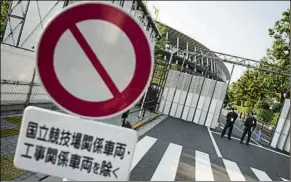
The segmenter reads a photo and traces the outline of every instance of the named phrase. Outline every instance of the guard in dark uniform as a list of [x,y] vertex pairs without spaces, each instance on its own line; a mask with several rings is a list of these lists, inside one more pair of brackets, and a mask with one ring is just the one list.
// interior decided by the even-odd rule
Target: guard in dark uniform
[[221,137],[223,138],[225,134],[227,129],[228,129],[228,139],[231,140],[231,136],[233,128],[233,126],[238,116],[239,115],[235,112],[235,108],[232,108],[232,111],[227,114],[226,119],[226,123],[224,129],[222,130]]
[[246,145],[249,146],[249,143],[251,138],[252,132],[256,126],[257,122],[255,116],[254,118],[254,113],[251,115],[249,114],[244,123],[244,131],[241,138],[240,142],[242,145],[245,135],[248,134],[248,139],[247,137]]

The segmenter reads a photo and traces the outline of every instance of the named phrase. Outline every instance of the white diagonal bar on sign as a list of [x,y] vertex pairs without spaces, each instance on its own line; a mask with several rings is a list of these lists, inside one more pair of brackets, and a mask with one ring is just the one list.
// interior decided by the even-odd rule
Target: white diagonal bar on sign
[[116,96],[120,94],[120,93],[117,87],[105,69],[102,65],[100,61],[88,43],[85,38],[80,31],[76,25],[75,25],[71,27],[70,26],[70,30],[82,49],[89,59],[94,67],[101,77],[108,88],[111,92],[113,96]]

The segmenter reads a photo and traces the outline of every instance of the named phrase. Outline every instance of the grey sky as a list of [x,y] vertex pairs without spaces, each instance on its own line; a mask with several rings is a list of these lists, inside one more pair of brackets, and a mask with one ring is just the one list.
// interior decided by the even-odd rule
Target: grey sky
[[[188,35],[203,44],[211,50],[230,54],[253,59],[259,60],[266,55],[266,49],[272,46],[272,40],[268,34],[268,29],[273,27],[274,23],[282,17],[282,12],[290,8],[290,1],[148,1],[148,8],[153,12],[153,6],[160,10],[159,16],[158,20]],[[241,74],[245,69],[241,67],[236,66],[232,80],[233,81],[238,79]],[[226,66],[230,68],[230,64]]]

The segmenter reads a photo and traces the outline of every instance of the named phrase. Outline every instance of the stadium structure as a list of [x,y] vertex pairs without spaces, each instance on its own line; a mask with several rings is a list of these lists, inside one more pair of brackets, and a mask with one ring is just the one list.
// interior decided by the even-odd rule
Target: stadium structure
[[[161,61],[155,60],[155,66],[153,79],[148,89],[142,102],[146,109],[151,109],[172,117],[179,118],[185,121],[213,128],[217,127],[227,89],[231,76],[224,62],[243,66],[269,72],[275,72],[266,68],[256,67],[259,61],[212,51],[198,41],[171,27],[160,22],[156,22],[152,17],[144,2],[140,0],[127,1],[125,0],[111,0],[106,2],[114,3],[119,6],[132,15],[133,18],[137,20],[144,29],[150,39],[153,51],[157,41],[162,36],[157,27],[157,23],[166,28],[166,43],[164,52]],[[35,71],[35,50],[38,38],[48,22],[53,17],[64,8],[78,2],[74,0],[33,1],[11,0],[9,8],[8,15],[4,29],[4,35],[1,41],[1,113],[17,113],[22,112],[25,107],[29,105],[34,105],[39,107],[50,108],[55,107],[50,98],[41,86],[39,79]],[[290,100],[286,99],[271,145],[272,147],[290,152],[290,126],[290,122],[287,118],[288,109],[290,106]],[[146,107],[145,100],[152,104]]]
[[[187,53],[182,53],[181,50],[208,49],[199,42],[180,32],[170,27],[159,22],[155,22],[144,3],[140,0],[128,1],[122,0],[118,1],[113,0],[105,2],[111,2],[121,7],[135,18],[146,31],[151,41],[151,46],[153,50],[156,42],[161,35],[157,27],[157,23],[161,24],[167,28],[167,40],[165,56],[165,62],[168,62],[169,54],[174,45],[180,49],[173,57],[171,61],[179,66],[179,70],[165,70],[167,76],[162,85],[159,85],[158,89],[153,89],[155,84],[151,84],[146,101],[154,100],[153,104],[159,107],[158,110],[166,114],[187,120],[187,121],[205,125],[207,117],[208,119],[208,125],[215,126],[216,122],[211,125],[213,117],[217,120],[226,90],[226,82],[229,77],[228,71],[224,64],[220,61],[209,59],[202,56],[187,56]],[[1,47],[2,58],[1,63],[1,99],[2,105],[6,105],[9,110],[11,107],[23,109],[25,106],[33,104],[52,104],[51,100],[42,88],[34,68],[35,53],[35,49],[38,38],[48,21],[65,7],[69,6],[77,2],[72,0],[58,1],[23,1],[13,0],[10,4],[4,35]],[[2,110],[6,107],[1,107]]]
[[[201,55],[191,56],[187,53],[190,51],[196,51],[200,50],[207,51],[214,57],[217,56],[205,46],[196,40],[173,28],[160,22],[155,22],[166,28],[166,40],[164,61],[166,62],[170,61],[171,65],[176,64],[179,69],[169,69],[165,83],[166,84],[161,85],[161,93],[159,97],[159,111],[170,116],[213,128],[217,127],[219,115],[220,114],[227,88],[227,83],[230,78],[230,74],[227,68],[223,62],[217,59],[211,59]],[[177,53],[173,55],[172,60],[170,60],[171,54],[175,49]]]

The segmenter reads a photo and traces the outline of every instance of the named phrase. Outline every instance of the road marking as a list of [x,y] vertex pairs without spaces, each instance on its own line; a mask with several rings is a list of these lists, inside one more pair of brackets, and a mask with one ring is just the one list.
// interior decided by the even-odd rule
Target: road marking
[[262,137],[260,138],[267,143],[271,143],[270,142]]
[[223,123],[219,122],[224,128],[225,125]]
[[131,171],[133,169],[142,158],[154,144],[157,140],[157,139],[152,137],[146,136],[144,138],[139,141],[136,145],[136,146],[131,167]]
[[[267,143],[271,143],[270,142],[262,137],[260,138]],[[243,133],[243,131],[236,126],[235,125],[234,123],[234,125],[238,130]],[[252,140],[257,144],[260,146],[262,146],[260,144],[256,142],[252,137],[251,140]],[[222,125],[223,125],[224,128],[224,124],[220,122],[218,122]]]
[[[251,140],[259,146],[262,146],[260,144],[256,142],[252,137]],[[244,132],[234,124],[234,127],[240,131],[242,133]],[[224,126],[221,122],[219,123],[222,124]]]
[[195,150],[195,181],[214,181],[214,178],[211,166],[209,155],[206,153]]
[[260,181],[272,181],[272,180],[265,172],[251,167],[252,170],[256,176]]
[[231,181],[246,181],[244,177],[236,163],[229,160],[223,159],[223,162],[225,166],[227,172]]
[[[262,137],[260,138],[266,142],[266,143],[270,143],[270,142]],[[241,122],[238,123],[242,126],[243,124],[241,119]],[[223,125],[220,121],[219,123]],[[223,115],[223,117],[224,117],[224,116]],[[238,120],[239,120],[239,119],[238,118]]]
[[[261,147],[262,146],[251,137],[251,140],[259,146]],[[243,131],[239,128],[237,126],[236,127],[234,123],[234,127],[243,133]],[[246,136],[247,138],[247,135]]]
[[282,180],[285,181],[291,181],[284,178],[281,177]]
[[[279,154],[286,157],[290,157],[291,156],[278,152],[271,149],[265,148],[266,147],[256,145],[252,143],[249,143],[249,144],[257,147],[263,149],[267,150],[274,153]],[[215,134],[220,135],[220,133],[214,131],[210,131]],[[240,139],[233,137],[230,138],[240,141]]]
[[183,146],[171,143],[170,143],[159,164],[154,174],[151,179],[151,181],[174,181],[175,179],[176,174],[179,162],[180,156],[182,151],[182,147]]
[[[234,140],[240,141],[240,139],[235,137],[231,136],[231,139],[236,139]],[[219,132],[211,131],[213,133],[219,135],[221,135]],[[249,142],[250,145],[257,146],[258,147],[256,144],[250,143]]]
[[218,147],[216,143],[210,130],[208,126],[207,129],[209,133],[210,137],[214,147],[218,157],[222,158],[222,156]]

